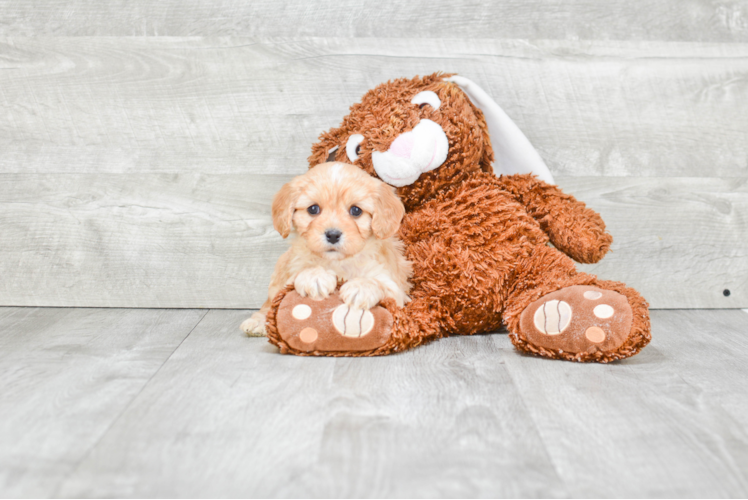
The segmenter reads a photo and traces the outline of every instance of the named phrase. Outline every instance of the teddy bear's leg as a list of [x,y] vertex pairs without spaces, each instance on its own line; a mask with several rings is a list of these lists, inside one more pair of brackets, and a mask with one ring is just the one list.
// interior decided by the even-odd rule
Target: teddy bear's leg
[[394,299],[386,299],[372,309],[366,310],[351,309],[341,300],[337,291],[321,301],[300,296],[290,285],[276,296],[267,315],[266,329],[269,341],[280,348],[282,353],[313,356],[374,356],[399,352],[442,336],[438,324],[432,317],[433,311],[426,299],[414,299],[404,308],[397,308]]
[[566,360],[607,362],[632,356],[640,351],[651,339],[647,302],[634,290],[618,282],[598,280],[595,276],[576,271],[573,261],[551,247],[538,247],[529,257],[521,262],[516,270],[513,288],[507,299],[504,319],[510,331],[510,338],[518,349],[546,357]]

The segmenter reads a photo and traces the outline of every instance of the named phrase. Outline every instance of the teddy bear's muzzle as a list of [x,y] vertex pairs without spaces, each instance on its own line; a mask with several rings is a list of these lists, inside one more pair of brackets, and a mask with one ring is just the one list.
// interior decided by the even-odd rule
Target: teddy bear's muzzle
[[397,136],[386,152],[372,152],[372,158],[373,166],[379,177],[385,182],[396,187],[400,187],[412,184],[424,173],[441,166],[446,160],[449,147],[447,136],[441,126],[431,120],[423,119],[410,131]]

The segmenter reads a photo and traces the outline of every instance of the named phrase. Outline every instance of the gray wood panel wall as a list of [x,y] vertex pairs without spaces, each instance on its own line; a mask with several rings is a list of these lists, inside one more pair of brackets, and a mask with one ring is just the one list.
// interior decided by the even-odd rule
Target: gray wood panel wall
[[591,2],[587,1],[513,0],[480,5],[473,2],[325,2],[133,1],[123,5],[81,0],[28,2],[0,0],[0,305],[247,308],[261,305],[273,264],[285,247],[269,221],[269,201],[283,182],[305,170],[310,147],[320,132],[338,124],[350,105],[372,86],[391,78],[442,71],[457,72],[478,82],[505,108],[540,151],[562,187],[602,213],[616,241],[603,263],[581,268],[638,287],[655,308],[748,307],[748,1],[669,0]]

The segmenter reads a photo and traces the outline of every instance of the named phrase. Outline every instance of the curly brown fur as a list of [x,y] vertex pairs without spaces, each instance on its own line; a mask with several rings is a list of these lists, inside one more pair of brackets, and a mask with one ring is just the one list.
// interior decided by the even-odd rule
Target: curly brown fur
[[[394,139],[426,118],[441,125],[449,141],[447,160],[434,170],[422,174],[414,183],[396,189],[407,210],[399,233],[413,267],[411,301],[404,309],[395,310],[392,336],[384,346],[371,352],[347,353],[306,353],[317,355],[376,355],[402,351],[451,334],[471,334],[493,331],[506,323],[513,343],[520,350],[545,357],[578,361],[608,362],[634,355],[651,340],[647,302],[634,290],[614,281],[600,281],[594,276],[577,272],[572,258],[580,262],[598,262],[609,249],[612,241],[600,216],[572,196],[530,175],[495,176],[491,165],[493,155],[485,119],[456,84],[444,81],[444,73],[387,82],[369,91],[358,104],[354,104],[340,126],[322,134],[309,159],[310,167],[326,160],[328,151],[337,146],[336,161],[348,162],[344,147],[350,134],[363,134],[359,157],[353,163],[375,177],[371,153],[386,151]],[[547,294],[572,285],[591,285],[625,294],[633,313],[631,333],[615,352],[573,353],[541,348],[529,342],[519,329],[519,316],[532,303]],[[410,103],[416,93],[426,90],[434,91],[442,101],[439,109],[421,108]],[[271,340],[283,348],[275,334],[269,333]]]
[[266,316],[266,334],[269,341],[274,345],[280,348],[282,354],[288,353],[292,350],[282,339],[277,329],[277,323],[276,318],[279,306],[286,294],[294,289],[294,285],[288,285],[277,294],[272,301]]

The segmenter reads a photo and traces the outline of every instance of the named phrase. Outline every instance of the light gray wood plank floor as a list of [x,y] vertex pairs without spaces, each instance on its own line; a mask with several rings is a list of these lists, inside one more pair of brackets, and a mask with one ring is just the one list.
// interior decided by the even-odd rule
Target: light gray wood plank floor
[[653,343],[637,357],[609,365],[584,365],[533,358],[516,353],[504,333],[448,339],[396,356],[366,359],[310,359],[281,355],[263,339],[248,339],[237,330],[248,310],[177,310],[0,308],[0,495],[53,497],[192,496],[370,497],[374,496],[731,497],[748,496],[748,314],[740,310],[653,310]]
[[61,309],[2,308],[0,312],[0,440],[0,496],[50,496],[106,433],[108,429],[207,312],[198,310]]

